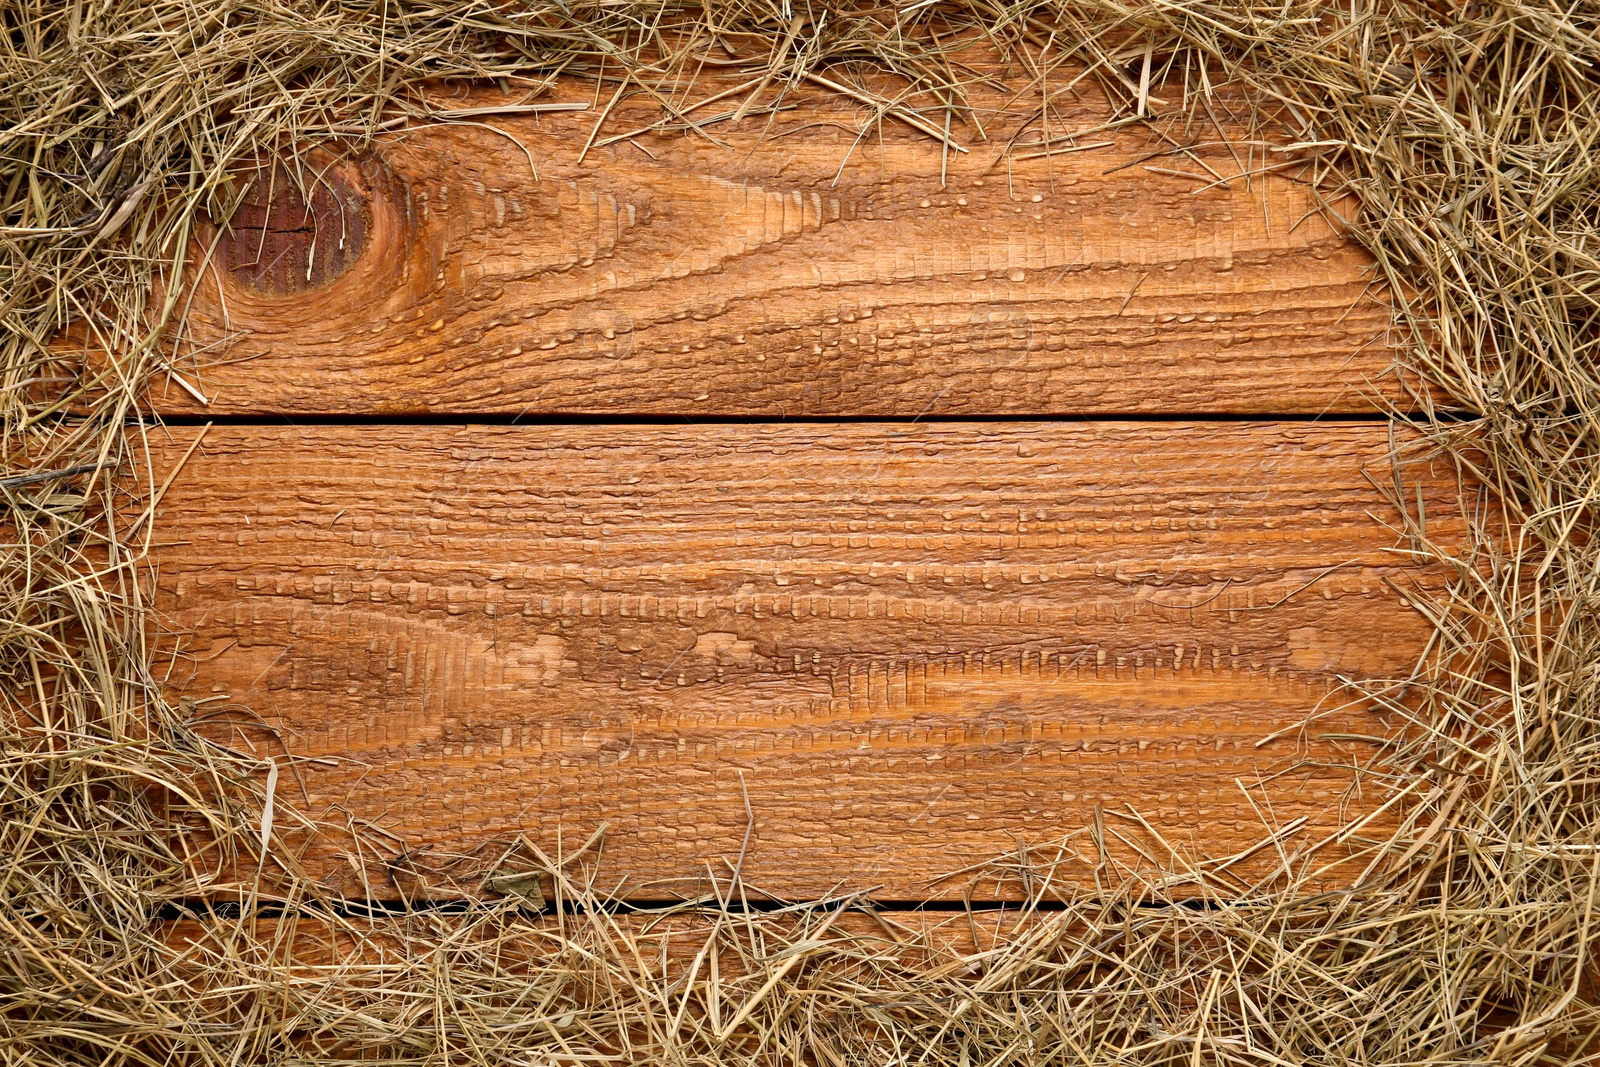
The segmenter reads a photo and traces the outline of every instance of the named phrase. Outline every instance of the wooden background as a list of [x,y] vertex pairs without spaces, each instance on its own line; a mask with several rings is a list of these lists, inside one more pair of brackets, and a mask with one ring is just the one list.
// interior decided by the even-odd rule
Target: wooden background
[[[1014,99],[1024,73],[996,62],[946,143],[818,85],[733,122],[734,96],[689,112],[701,128],[638,133],[661,115],[655,100],[626,97],[595,127],[610,94],[573,81],[518,112],[520,99],[478,88],[438,102],[469,121],[396,133],[356,160],[309,154],[303,195],[283,168],[242,179],[234,224],[197,242],[190,322],[156,403],[169,425],[148,437],[157,505],[159,642],[168,683],[226,744],[295,752],[295,799],[329,818],[381,829],[395,849],[451,857],[504,847],[518,835],[570,847],[606,824],[604,871],[636,900],[693,896],[727,875],[750,834],[742,873],[756,889],[793,898],[866,887],[887,902],[972,893],[936,875],[1089,825],[1129,864],[1153,838],[1187,857],[1235,855],[1276,830],[1290,850],[1322,842],[1343,804],[1373,806],[1334,764],[1384,725],[1340,687],[1341,679],[1408,674],[1429,632],[1398,591],[1435,582],[1397,551],[1387,455],[1395,439],[1376,404],[1406,402],[1389,371],[1390,311],[1361,251],[1337,232],[1282,155],[1228,120],[1163,137],[1114,115],[1092,92],[1051,110],[1049,130]],[[383,864],[328,848],[307,858],[326,880],[382,900],[403,893]],[[1423,478],[1430,528],[1454,523],[1452,486]],[[1092,879],[1087,860],[1060,877]]]

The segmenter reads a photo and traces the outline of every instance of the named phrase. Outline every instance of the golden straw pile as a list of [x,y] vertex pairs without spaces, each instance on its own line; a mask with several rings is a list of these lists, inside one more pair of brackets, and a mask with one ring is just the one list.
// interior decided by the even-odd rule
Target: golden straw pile
[[[9,1064],[724,1064],[893,1065],[1076,1064],[1267,1065],[1576,1064],[1600,1059],[1593,950],[1600,922],[1600,184],[1600,2],[1090,0],[1075,4],[969,0],[825,9],[768,0],[689,6],[645,0],[0,0],[0,370],[4,376],[4,561],[0,568],[0,1061]],[[1468,546],[1434,544],[1420,514],[1401,532],[1410,551],[1453,568],[1449,594],[1423,605],[1438,633],[1414,677],[1365,683],[1398,727],[1361,773],[1399,815],[1392,839],[1358,843],[1365,874],[1346,892],[1313,892],[1307,861],[1290,856],[1271,890],[1225,899],[1199,868],[1126,874],[1103,894],[1055,888],[1007,914],[956,915],[942,932],[902,926],[850,897],[768,912],[740,907],[740,890],[654,914],[607,906],[581,857],[528,857],[556,897],[543,912],[523,893],[381,917],[333,899],[284,858],[319,829],[281,800],[268,821],[264,763],[216,746],[158,692],[146,664],[144,609],[151,524],[126,525],[149,500],[149,474],[138,467],[142,390],[171,354],[196,222],[231,211],[229,171],[267,151],[330,141],[357,148],[377,130],[427,116],[418,88],[432,79],[494,76],[671,79],[709,42],[723,43],[778,89],[808,73],[876,67],[899,88],[880,108],[940,115],[962,97],[944,53],[977,36],[1003,48],[1044,41],[1089,69],[1123,114],[1178,125],[1203,112],[1208,84],[1247,86],[1263,128],[1305,159],[1325,197],[1358,196],[1357,229],[1399,305],[1407,372],[1450,401],[1421,420],[1427,447],[1403,457],[1456,463],[1474,531]],[[1135,89],[1146,55],[1167,103],[1156,109]],[[997,858],[996,873],[1025,876],[1038,852]],[[232,891],[229,911],[193,910]],[[1080,832],[1064,848],[1093,851]]]

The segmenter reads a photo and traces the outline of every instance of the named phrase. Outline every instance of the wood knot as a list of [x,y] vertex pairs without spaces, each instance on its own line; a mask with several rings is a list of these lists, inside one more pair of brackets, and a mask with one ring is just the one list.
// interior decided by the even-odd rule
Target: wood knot
[[343,274],[356,262],[366,244],[371,221],[366,199],[337,166],[330,163],[293,169],[282,161],[257,169],[230,221],[220,249],[225,268],[240,282],[270,295],[292,294],[326,285]]

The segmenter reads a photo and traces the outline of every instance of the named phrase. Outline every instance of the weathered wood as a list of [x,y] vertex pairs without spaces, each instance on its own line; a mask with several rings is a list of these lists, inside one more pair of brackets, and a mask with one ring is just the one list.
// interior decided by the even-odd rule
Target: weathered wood
[[[556,956],[563,942],[619,949],[629,940],[644,950],[622,956],[615,962],[664,965],[674,969],[668,980],[680,977],[703,953],[712,934],[718,935],[720,978],[738,978],[751,972],[743,953],[759,954],[761,946],[751,944],[742,921],[719,922],[714,913],[666,915],[623,912],[523,917],[525,935],[500,945],[497,956],[505,967]],[[825,936],[847,955],[853,949],[871,954],[903,953],[907,961],[991,951],[1042,927],[1070,927],[1060,914],[1045,909],[1024,916],[1010,908],[979,910],[846,910],[830,923]],[[300,979],[313,978],[325,968],[395,965],[409,955],[405,946],[449,926],[448,917],[435,928],[427,916],[333,918],[314,911],[289,918],[251,917],[256,943],[268,947],[263,960],[291,966]],[[201,960],[210,953],[240,948],[237,918],[169,920],[159,930],[166,943]],[[775,931],[797,938],[827,920],[814,914],[761,921],[767,955],[776,957],[789,943],[778,941]],[[709,977],[704,966],[694,974],[702,982]],[[831,903],[818,910],[825,915],[838,905]]]
[[[250,199],[215,252],[202,240],[190,325],[175,366],[219,412],[796,415],[1304,412],[1371,410],[1369,394],[1399,395],[1388,379],[1390,306],[1370,289],[1367,255],[1332,230],[1296,172],[1241,130],[1180,129],[1180,152],[1138,124],[1062,139],[1112,118],[1105,101],[1087,90],[1074,104],[1057,97],[1047,131],[1025,107],[1004,108],[1016,86],[974,84],[986,139],[956,116],[963,154],[892,118],[875,128],[855,102],[812,86],[786,89],[785,110],[707,126],[707,135],[647,134],[608,144],[605,137],[655,120],[653,97],[621,104],[588,151],[598,112],[492,115],[390,135],[358,163],[314,157],[303,174],[315,211],[281,179],[270,186],[285,204]],[[200,410],[187,391],[172,383],[155,401],[166,411]],[[592,101],[593,88],[564,82],[544,103]],[[487,107],[501,100],[480,93],[444,104]],[[697,93],[709,97],[726,87],[710,76]],[[365,204],[339,222],[332,204]]]
[[[1093,820],[1096,810],[1136,808],[1185,847],[1221,856],[1256,839],[1262,820],[1236,783],[1294,763],[1295,737],[1256,744],[1310,712],[1340,677],[1407,673],[1428,630],[1386,583],[1413,580],[1375,519],[1384,503],[1362,472],[1388,448],[1387,429],[1372,424],[1076,424],[632,428],[214,427],[172,484],[158,510],[159,605],[182,638],[169,672],[174,692],[194,698],[228,695],[280,726],[298,751],[348,762],[301,767],[316,805],[341,804],[418,846],[452,851],[516,832],[574,843],[608,819],[608,870],[643,897],[691,888],[707,862],[739,853],[749,799],[756,825],[745,874],[773,892],[814,897],[840,884],[883,886],[882,899],[922,899],[929,876]],[[1309,767],[1272,788],[1272,819],[1325,818],[1346,783],[1341,773]],[[1349,706],[1324,720],[1329,730],[1372,733],[1371,714]],[[159,469],[191,443],[180,432],[156,450]],[[1430,530],[1449,529],[1448,497],[1428,505]]]

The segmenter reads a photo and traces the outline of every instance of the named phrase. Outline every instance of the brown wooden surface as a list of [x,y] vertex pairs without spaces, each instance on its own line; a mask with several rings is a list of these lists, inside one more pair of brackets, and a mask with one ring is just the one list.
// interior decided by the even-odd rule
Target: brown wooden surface
[[[1304,814],[1325,825],[1346,779],[1312,767],[1280,782],[1259,814],[1236,785],[1296,760],[1295,738],[1256,743],[1308,713],[1342,676],[1407,673],[1427,630],[1385,583],[1412,581],[1381,525],[1385,505],[1362,472],[1389,447],[1383,424],[1000,424],[633,427],[214,427],[173,481],[158,510],[159,606],[173,628],[170,686],[183,697],[229,696],[281,727],[297,752],[344,761],[300,766],[315,807],[339,804],[419,847],[450,852],[518,832],[574,843],[608,820],[607,869],[641,897],[693,890],[706,862],[737,855],[752,805],[755,831],[744,873],[757,885],[796,897],[877,884],[880,899],[921,899],[928,877],[1131,806],[1183,847],[1221,856]],[[189,448],[193,429],[153,440],[159,472]],[[1324,721],[1326,730],[1371,733],[1371,714],[1347,708]],[[1430,530],[1450,525],[1444,501],[1429,501]]]
[[[1138,125],[1096,130],[1114,116],[1087,81],[1078,97],[1057,96],[1048,127],[1018,98],[1032,75],[992,65],[993,86],[974,81],[972,104],[983,130],[955,116],[956,152],[894,117],[872,127],[858,103],[812,84],[785,90],[783,110],[704,126],[705,136],[655,133],[607,141],[660,117],[656,99],[625,97],[596,136],[598,111],[486,115],[386,136],[359,164],[308,159],[309,208],[282,174],[256,191],[209,259],[202,241],[190,325],[174,365],[210,407],[169,381],[154,399],[166,412],[265,413],[673,414],[757,416],[1371,411],[1370,393],[1398,394],[1387,379],[1389,304],[1369,289],[1368,257],[1332,231],[1294,169],[1241,129],[1227,145],[1209,123],[1179,130],[1170,144]],[[565,83],[539,104],[595,102],[594,89]],[[488,108],[507,99],[478,92],[439,105]],[[738,83],[707,75],[688,102]],[[701,121],[728,114],[738,97],[692,113]]]
[[[829,922],[834,903],[807,916],[763,923],[767,953],[780,959],[793,942],[806,941],[823,956],[832,955],[827,942],[837,942],[834,951],[848,953],[852,945],[864,954],[904,954],[905,959],[917,959],[920,952],[967,955],[999,948],[1020,935],[1054,925],[1066,925],[1062,915],[1044,909],[1021,916],[1017,907],[976,910],[846,910]],[[720,978],[739,978],[751,972],[741,954],[757,951],[739,921],[731,924],[706,914],[664,915],[621,911],[524,918],[525,928],[535,933],[518,939],[514,947],[502,946],[504,966],[517,966],[523,953],[536,958],[540,950],[554,954],[562,944],[562,933],[582,944],[590,934],[601,945],[617,946],[622,933],[642,949],[626,961],[672,967],[676,979],[692,966],[713,933],[718,934]],[[253,921],[258,942],[278,947],[266,957],[279,965],[288,958],[303,977],[312,977],[318,967],[394,965],[406,956],[405,939],[431,935],[450,924],[446,916],[438,926],[416,916],[332,919],[313,913],[286,919],[255,916]],[[201,958],[220,949],[242,947],[235,920],[182,919],[165,922],[160,932],[168,944]],[[827,923],[821,942],[805,935]],[[694,976],[702,983],[710,977],[703,966]],[[772,931],[783,931],[793,941],[780,941]]]

